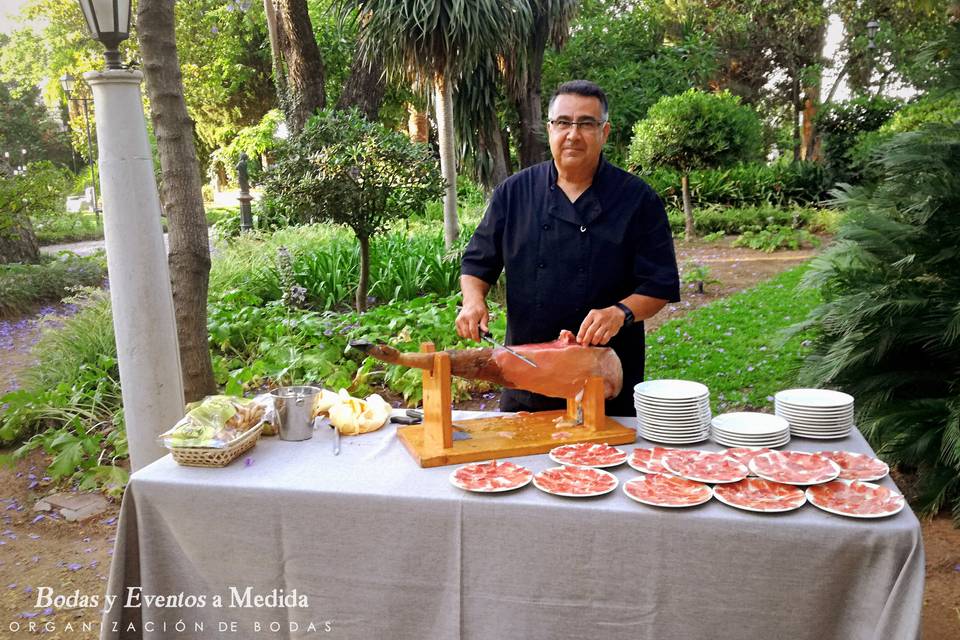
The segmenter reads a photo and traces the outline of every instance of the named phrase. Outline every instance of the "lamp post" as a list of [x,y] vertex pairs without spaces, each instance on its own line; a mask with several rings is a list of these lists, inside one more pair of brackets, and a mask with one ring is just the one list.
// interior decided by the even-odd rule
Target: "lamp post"
[[85,96],[81,96],[74,91],[76,83],[75,79],[70,73],[66,73],[60,79],[60,83],[68,101],[75,101],[81,103],[83,114],[86,133],[88,152],[88,163],[90,168],[93,193],[93,202],[92,204],[96,219],[97,226],[100,226],[100,212],[97,185],[97,177],[95,171],[91,133],[89,124],[88,107],[89,98]]
[[106,69],[83,74],[93,93],[106,253],[125,422],[132,470],[137,470],[168,453],[157,441],[158,434],[172,427],[184,414],[184,396],[168,261],[161,228],[161,208],[143,110],[141,90],[142,72],[122,67],[117,46],[129,36],[130,0],[78,0],[92,36],[105,46]]
[[871,19],[866,25],[868,40],[868,76],[867,80],[868,86],[868,95],[869,93],[869,86],[871,82],[871,78],[873,71],[873,66],[875,54],[877,47],[875,40],[877,34],[879,30],[880,24],[876,19]]
[[238,171],[238,181],[240,192],[238,199],[240,203],[241,223],[241,231],[248,231],[252,229],[252,220],[251,203],[252,197],[249,192],[248,161],[248,157],[245,152],[241,152],[239,161],[236,167]]

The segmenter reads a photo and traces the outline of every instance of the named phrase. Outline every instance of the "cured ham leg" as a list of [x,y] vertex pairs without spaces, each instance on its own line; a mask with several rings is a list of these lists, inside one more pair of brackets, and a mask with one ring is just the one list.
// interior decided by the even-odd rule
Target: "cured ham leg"
[[[572,398],[582,391],[590,377],[603,378],[605,398],[612,398],[620,393],[623,378],[621,362],[613,350],[606,347],[591,347],[579,345],[571,332],[563,330],[558,339],[551,342],[512,346],[510,347],[538,365],[533,367],[501,348],[483,348],[445,351],[450,356],[451,374],[461,377],[484,380],[510,388],[521,389],[556,398]],[[401,352],[387,345],[352,341],[351,346],[385,362],[432,371],[434,354],[418,352]]]

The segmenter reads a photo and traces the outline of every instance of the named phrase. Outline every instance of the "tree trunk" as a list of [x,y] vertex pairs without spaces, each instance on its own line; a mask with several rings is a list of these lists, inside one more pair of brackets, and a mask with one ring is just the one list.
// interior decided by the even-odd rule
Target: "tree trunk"
[[456,163],[453,115],[452,90],[451,84],[445,77],[437,75],[435,82],[435,98],[441,166],[441,173],[446,183],[444,199],[444,231],[445,247],[448,251],[452,249],[459,236],[459,226],[457,210]]
[[428,113],[420,110],[412,103],[407,103],[408,117],[408,136],[412,142],[425,144],[429,144],[430,132]]
[[274,83],[277,93],[278,100],[285,114],[287,113],[287,90],[281,45],[281,35],[276,13],[276,8],[273,0],[263,0],[269,39],[271,50],[272,70]]
[[367,63],[357,51],[354,57],[349,76],[336,105],[337,110],[346,110],[355,107],[370,121],[376,121],[386,89],[382,59],[378,56]]
[[169,241],[169,262],[185,397],[190,402],[216,392],[208,342],[207,319],[207,299],[210,258],[207,229],[201,189],[202,184],[193,137],[194,124],[187,113],[175,41],[174,0],[141,0],[138,7],[137,28],[145,78],[162,172],[161,197],[168,221]]
[[688,243],[696,238],[696,234],[689,185],[689,178],[687,173],[683,173],[681,177],[682,195],[683,205],[685,220],[685,239]]
[[806,88],[806,97],[804,101],[803,116],[802,138],[801,143],[802,156],[804,160],[811,161],[815,160],[816,138],[816,133],[815,118],[818,110],[819,90],[819,86],[814,86]]
[[278,22],[283,35],[281,44],[284,48],[283,57],[287,64],[287,88],[290,107],[288,126],[292,134],[299,133],[312,115],[326,106],[325,81],[325,70],[313,31],[307,7],[306,0],[278,0]]
[[521,169],[540,163],[545,159],[546,149],[542,114],[541,83],[543,60],[550,28],[547,15],[541,14],[536,16],[527,50],[527,58],[524,82],[514,102],[519,117],[518,150]]
[[0,220],[0,264],[19,263],[27,264],[39,262],[40,258],[39,246],[29,218],[26,214],[18,213],[3,212],[3,216]]
[[[509,177],[506,150],[504,146],[504,138],[497,122],[491,129],[483,128],[480,132],[480,139],[481,151],[485,151],[493,161],[489,178],[490,184],[484,185],[490,191]],[[497,114],[493,114],[495,119]]]
[[364,312],[367,308],[367,296],[369,281],[369,237],[365,236],[357,236],[360,246],[360,267],[359,280],[356,295],[356,307],[358,312]]
[[791,101],[793,109],[793,157],[794,161],[799,161],[801,156],[800,114],[802,107],[800,100],[799,79],[796,71],[794,69],[792,78]]

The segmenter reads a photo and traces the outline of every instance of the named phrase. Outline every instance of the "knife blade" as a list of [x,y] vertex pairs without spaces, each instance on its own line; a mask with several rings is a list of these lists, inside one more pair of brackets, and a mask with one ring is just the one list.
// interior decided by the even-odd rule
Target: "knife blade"
[[493,338],[492,334],[489,331],[482,334],[482,338],[498,347],[505,349],[509,353],[513,355],[534,368],[538,368],[537,364],[505,345]]

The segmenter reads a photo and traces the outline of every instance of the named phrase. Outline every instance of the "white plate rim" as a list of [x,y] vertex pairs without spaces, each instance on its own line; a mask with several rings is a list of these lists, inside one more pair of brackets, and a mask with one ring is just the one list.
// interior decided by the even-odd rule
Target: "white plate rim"
[[[699,398],[705,395],[709,395],[709,388],[700,382],[677,379],[658,379],[644,381],[634,386],[634,393],[650,397],[661,399],[680,399]],[[684,387],[693,389],[694,395],[683,395],[679,396],[673,395],[651,395],[648,390],[658,386],[665,386]]]
[[[532,479],[534,486],[539,490],[550,495],[564,497],[581,498],[594,497],[604,495],[616,490],[620,483],[618,478],[611,473],[604,470],[591,467],[586,467],[571,465],[562,465],[559,467],[551,467],[535,474]],[[603,491],[588,494],[574,493],[564,493],[551,491],[540,486],[537,480],[537,475],[553,469],[563,468],[561,467],[571,466],[578,469],[590,469],[597,472],[606,474],[614,478],[615,482],[611,488]]]
[[572,444],[560,445],[549,451],[548,456],[552,461],[562,466],[575,466],[599,469],[609,468],[621,465],[629,459],[629,454],[623,450],[611,445],[607,445],[618,451],[624,455],[624,459],[619,462],[602,464],[603,465],[595,465],[579,464],[562,460],[555,456],[554,452],[558,449],[568,446],[572,446],[576,444],[607,444],[605,443],[574,443]]
[[[759,509],[733,503],[724,498],[714,489],[714,496],[717,500],[726,505],[734,508],[757,513],[786,513],[803,507],[807,501],[805,490],[797,488],[803,499],[797,506],[779,509]],[[795,485],[789,485],[795,487]]]
[[[906,505],[906,499],[902,493],[896,492],[871,482],[858,481],[872,488],[883,488],[900,496],[901,500],[899,508],[891,512],[880,514],[854,514],[840,511],[817,504],[811,497],[810,493],[811,487],[805,489],[805,496],[810,504],[819,509],[838,516],[862,519],[873,519],[893,516],[901,512]],[[849,484],[854,480],[839,479],[833,480]]]
[[532,482],[534,474],[532,470],[523,465],[515,465],[528,471],[530,475],[525,482],[516,486],[503,488],[491,489],[477,489],[465,487],[457,483],[455,476],[456,472],[464,468],[479,464],[483,464],[490,461],[480,461],[460,466],[453,470],[448,477],[453,486],[461,490],[476,493],[498,493],[517,490],[526,486]]
[[[863,482],[873,482],[880,480],[889,475],[889,465],[882,460],[874,456],[870,456],[867,454],[857,452],[845,451],[840,451],[843,453],[865,456],[877,461],[884,465],[886,470],[882,475],[876,476],[872,476],[865,478],[841,478],[839,475],[837,479],[846,480],[857,480]],[[817,454],[822,455],[825,453],[832,453],[836,451],[818,451]],[[841,476],[842,476],[844,469],[841,465]]]
[[[759,412],[730,412],[714,416],[711,420],[712,427],[737,435],[752,436],[762,436],[781,432],[789,429],[789,422],[781,416]],[[735,429],[738,420],[742,420],[742,424],[752,421],[769,423],[770,428],[762,431],[755,429]]]
[[[692,504],[664,504],[656,503],[641,499],[628,493],[626,489],[627,485],[633,482],[641,480],[644,476],[637,478],[633,478],[623,483],[623,493],[630,499],[641,504],[654,507],[678,509],[699,506],[708,502],[714,495],[713,489],[705,483],[699,482],[707,489],[708,494],[705,500]],[[647,473],[646,475],[671,475],[669,474]]]
[[[840,468],[838,464],[827,458],[823,458],[834,467],[836,474],[830,478],[813,482],[792,482],[774,478],[765,475],[756,470],[754,463],[757,457],[750,459],[749,469],[758,477],[774,482],[796,486],[803,486],[807,487],[815,485],[824,484],[833,481],[839,476]],[[775,453],[787,453],[811,455],[817,455],[813,452],[799,451],[792,451],[782,452]]]
[[[855,398],[849,394],[843,392],[827,389],[803,388],[795,388],[793,389],[781,390],[774,395],[775,401],[786,402],[790,404],[798,404],[801,406],[824,407],[843,407],[854,404]],[[835,398],[840,402],[837,404],[828,404],[804,402],[799,403],[795,400],[787,399],[798,394],[821,395],[826,398]]]
[[[678,473],[668,463],[665,458],[662,464],[671,474],[693,481],[708,484],[727,484],[740,481],[748,477],[751,469],[746,465],[731,457],[736,463],[745,468],[746,472],[744,476],[733,480],[709,480],[698,477],[695,477]],[[703,453],[717,454],[721,452],[707,451]]]

